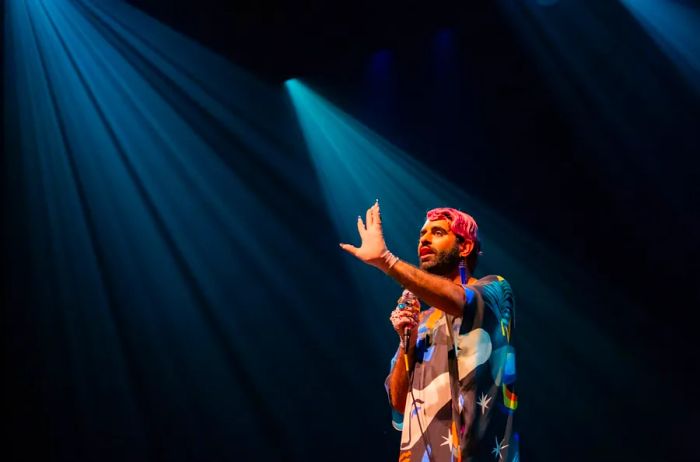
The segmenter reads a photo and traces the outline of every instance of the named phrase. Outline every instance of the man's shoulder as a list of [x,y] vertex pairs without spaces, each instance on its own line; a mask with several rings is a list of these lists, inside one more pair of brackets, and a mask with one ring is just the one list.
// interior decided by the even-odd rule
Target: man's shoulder
[[480,286],[491,285],[510,286],[509,282],[501,275],[487,275],[478,279],[473,285],[482,285]]
[[490,306],[492,310],[498,313],[499,318],[512,315],[514,308],[514,299],[512,290],[510,284],[503,276],[497,275],[488,275],[479,279],[475,284],[479,291],[485,304]]

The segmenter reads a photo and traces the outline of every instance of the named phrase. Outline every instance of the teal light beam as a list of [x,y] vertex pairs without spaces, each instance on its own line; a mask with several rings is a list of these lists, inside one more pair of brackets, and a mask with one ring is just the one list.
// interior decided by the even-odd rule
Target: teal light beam
[[19,231],[27,230],[19,260],[26,258],[28,315],[37,322],[25,328],[35,334],[40,367],[28,373],[45,386],[39,394],[51,421],[47,423],[59,459],[107,460],[105,454],[124,460],[246,458],[266,446],[269,458],[295,457],[306,450],[306,442],[291,443],[293,431],[282,426],[283,415],[304,413],[308,401],[326,399],[330,391],[309,386],[327,380],[352,384],[354,379],[338,367],[305,367],[305,374],[283,373],[282,386],[270,376],[290,365],[279,358],[294,358],[297,365],[319,360],[325,365],[342,356],[332,352],[338,336],[328,333],[315,307],[333,306],[336,283],[312,284],[326,273],[324,262],[317,258],[315,230],[325,217],[299,221],[299,209],[318,217],[320,211],[313,174],[302,150],[284,91],[262,84],[243,71],[122,2],[30,1],[7,1],[5,110],[14,125],[11,176],[17,187]]
[[697,4],[693,6],[689,2],[650,0],[619,0],[648,32],[657,45],[663,50],[686,79],[687,83],[700,93],[700,33],[700,8]]
[[[698,35],[690,36],[697,19],[697,10],[674,1],[562,2],[546,7],[534,3],[514,0],[498,0],[498,4],[541,71],[541,77],[556,98],[559,109],[569,120],[576,135],[586,145],[585,156],[596,160],[597,168],[594,173],[603,184],[623,185],[633,181],[640,182],[680,213],[688,207],[687,194],[681,187],[689,181],[681,160],[685,153],[675,153],[665,162],[658,162],[655,153],[668,149],[665,139],[671,133],[678,145],[694,145],[693,133],[678,129],[677,122],[689,120],[688,106],[676,104],[676,100],[693,95],[684,91],[689,82],[667,59],[669,48],[674,48],[670,58],[680,58],[685,68],[697,67],[697,61]],[[663,40],[666,44],[657,51],[643,39],[650,30],[655,41]],[[617,155],[608,156],[609,149],[614,149]],[[626,205],[622,199],[617,205],[623,209]],[[692,80],[697,84],[699,80],[696,73]],[[687,13],[681,20],[681,12]]]

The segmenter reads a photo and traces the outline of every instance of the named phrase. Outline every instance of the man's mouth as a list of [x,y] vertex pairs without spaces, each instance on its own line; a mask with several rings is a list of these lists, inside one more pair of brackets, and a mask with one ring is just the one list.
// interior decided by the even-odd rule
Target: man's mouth
[[434,252],[428,247],[421,247],[419,251],[419,256],[421,257],[434,254]]

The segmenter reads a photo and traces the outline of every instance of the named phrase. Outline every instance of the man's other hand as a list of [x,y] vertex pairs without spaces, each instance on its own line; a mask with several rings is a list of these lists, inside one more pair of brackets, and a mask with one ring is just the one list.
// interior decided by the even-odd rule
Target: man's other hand
[[409,290],[405,290],[397,301],[396,309],[391,312],[390,319],[393,327],[402,341],[406,328],[411,329],[413,335],[418,324],[420,308],[420,303],[414,295]]

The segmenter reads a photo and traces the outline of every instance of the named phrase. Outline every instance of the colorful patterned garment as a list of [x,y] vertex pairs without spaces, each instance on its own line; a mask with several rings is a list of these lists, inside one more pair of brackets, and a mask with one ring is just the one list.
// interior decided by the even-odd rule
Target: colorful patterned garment
[[[394,410],[393,425],[402,432],[399,462],[429,462],[462,461],[519,462],[519,438],[513,427],[513,415],[519,403],[514,386],[516,376],[515,363],[515,351],[512,345],[514,318],[513,297],[509,283],[500,276],[487,276],[465,287],[466,301],[463,318],[447,317],[444,312],[433,307],[421,312],[416,343],[416,360],[412,385],[415,405],[409,392],[403,416]],[[451,323],[454,335],[450,337],[447,326]],[[391,363],[392,369],[398,357],[398,350]],[[457,344],[457,356],[455,361],[453,342]],[[419,426],[419,419],[423,429],[427,448]],[[454,407],[452,397],[453,392],[456,398]],[[450,375],[450,362],[454,371]],[[385,389],[389,390],[387,377]]]

